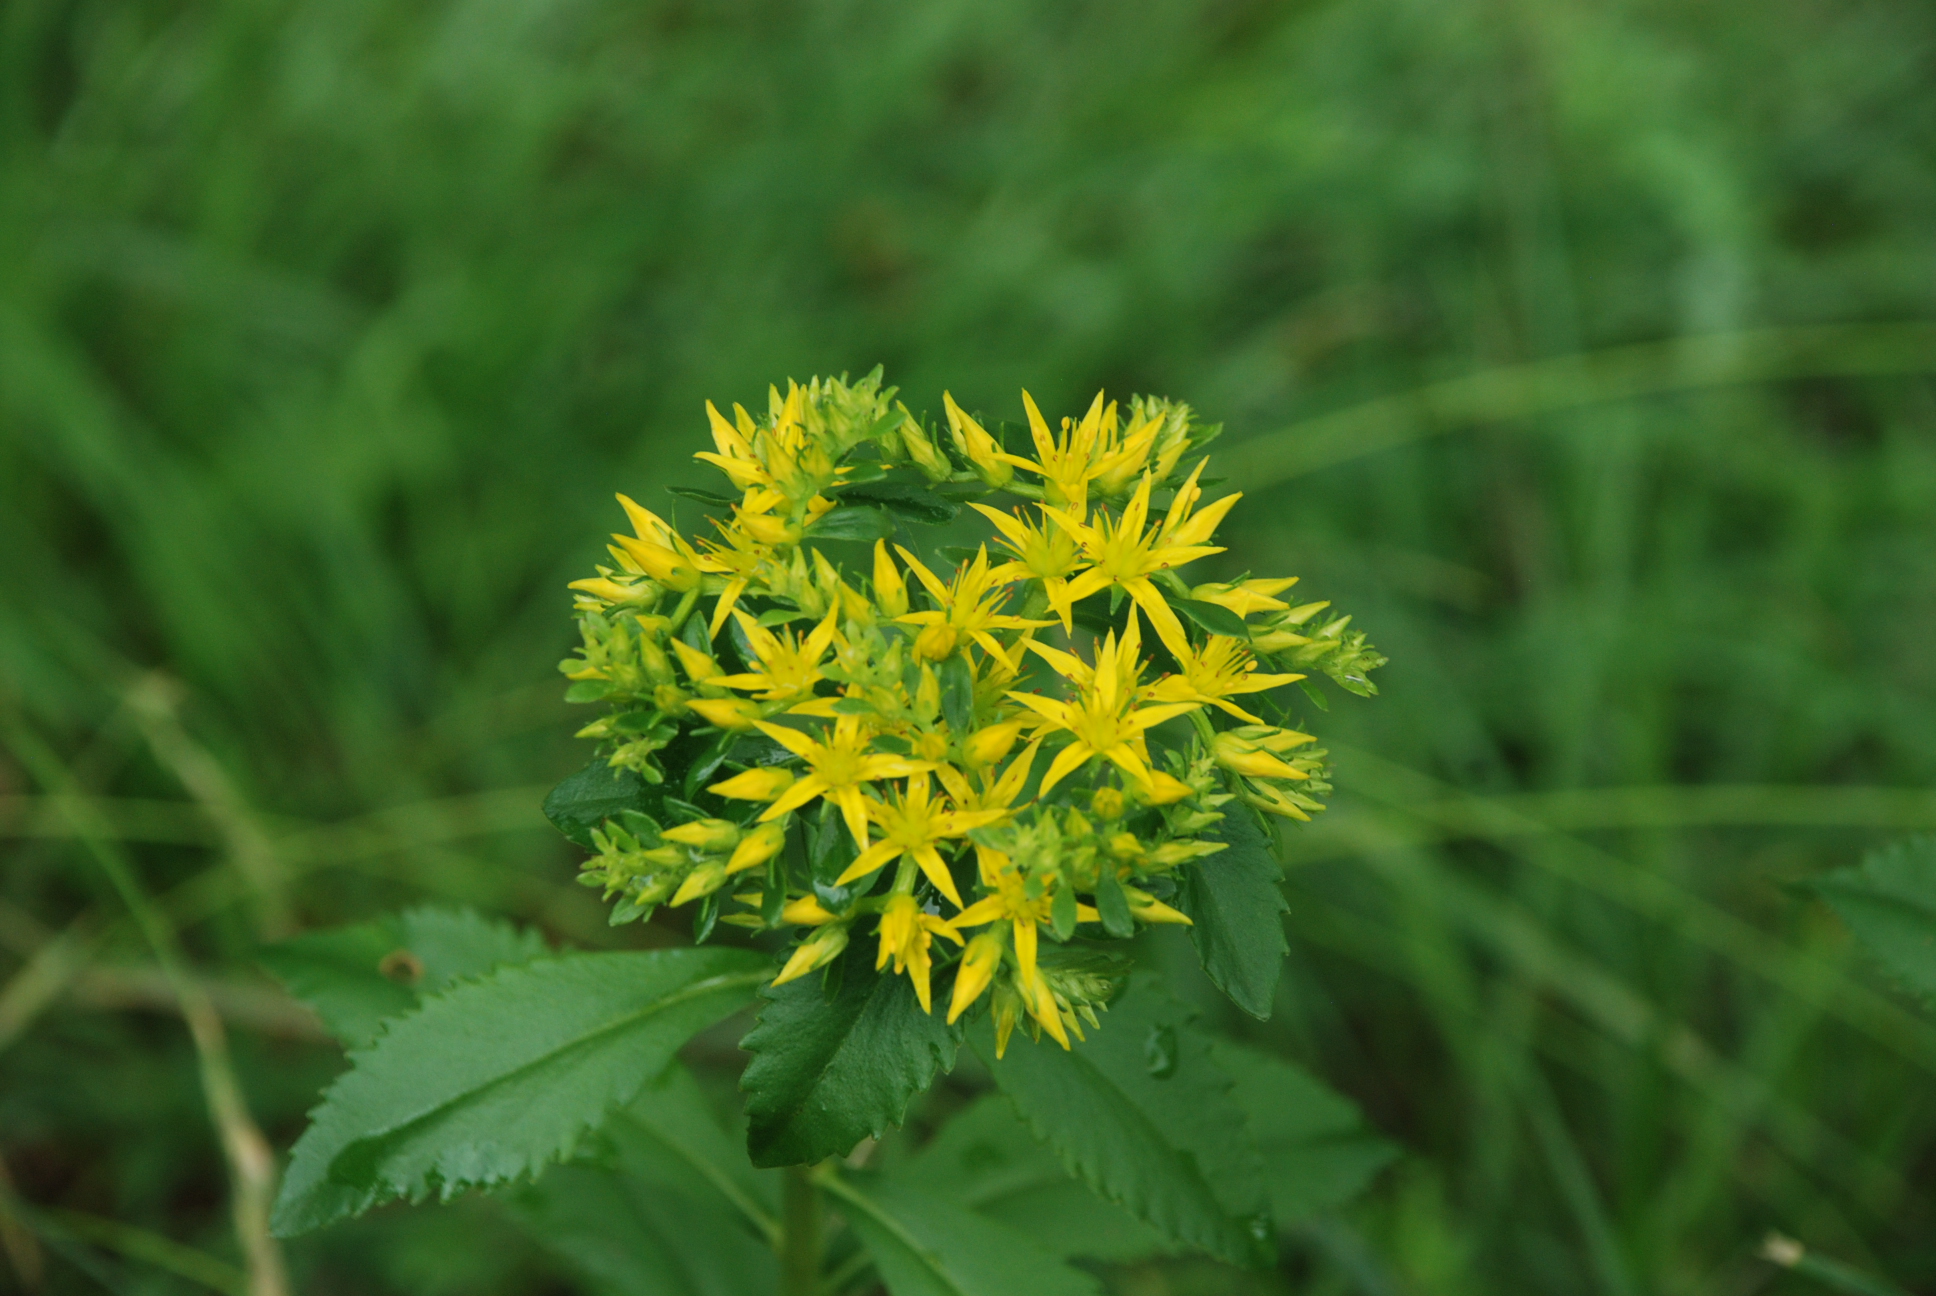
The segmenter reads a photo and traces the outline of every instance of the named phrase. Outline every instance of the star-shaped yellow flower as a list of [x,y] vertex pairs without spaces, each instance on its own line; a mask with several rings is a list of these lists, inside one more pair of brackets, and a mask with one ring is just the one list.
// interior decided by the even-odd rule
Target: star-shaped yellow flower
[[[1050,922],[1057,877],[1046,879],[1039,895],[1031,897],[1027,878],[1003,855],[994,853],[998,869],[988,883],[994,892],[955,916],[950,925],[958,929],[1007,921],[1010,925],[1018,973],[1015,983],[1029,1012],[1065,1049],[1070,1045],[1053,993],[1041,975],[1037,960],[1039,928]],[[957,1018],[989,983],[979,974],[985,971],[992,978],[985,945],[977,952],[981,956],[964,997],[960,973],[949,1020]],[[1077,922],[1098,922],[1099,914],[1092,906],[1077,904]]]
[[1017,556],[990,572],[990,580],[1005,582],[1031,578],[1042,581],[1050,605],[1063,622],[1065,631],[1072,631],[1072,600],[1068,590],[1069,579],[1087,566],[1074,537],[1060,526],[1034,524],[1022,516],[1019,509],[1013,516],[979,503],[971,503],[972,507],[991,520],[1001,532],[1007,546]]
[[761,823],[779,818],[820,796],[837,805],[858,846],[864,851],[869,846],[867,790],[873,780],[906,777],[932,768],[932,764],[870,749],[872,735],[857,716],[839,716],[822,742],[800,731],[760,721],[754,722],[758,729],[804,760],[809,772],[793,784],[760,815]]
[[913,984],[923,1012],[931,1013],[930,950],[933,936],[938,934],[961,946],[963,939],[948,922],[924,912],[911,894],[897,894],[890,898],[879,922],[876,970],[886,966],[891,957],[895,973],[908,975]]
[[1233,696],[1259,692],[1305,678],[1302,674],[1257,674],[1257,662],[1246,644],[1228,636],[1212,635],[1201,649],[1187,647],[1177,656],[1183,670],[1158,681],[1150,691],[1152,698],[1167,702],[1195,702],[1213,705],[1251,724],[1261,724],[1263,720],[1227,700]]
[[1104,422],[1104,396],[1099,392],[1080,423],[1064,418],[1061,439],[1055,438],[1028,391],[1022,394],[1037,456],[1036,461],[1004,453],[999,458],[1040,476],[1045,502],[1081,513],[1087,510],[1087,483],[1096,474],[1095,453]]
[[1086,559],[1095,564],[1070,582],[1067,596],[1075,602],[1115,584],[1128,593],[1145,612],[1165,645],[1180,656],[1188,641],[1179,619],[1149,577],[1154,574],[1224,550],[1204,543],[1241,494],[1232,493],[1193,516],[1191,507],[1200,491],[1194,484],[1203,467],[1201,463],[1174,500],[1169,514],[1159,530],[1147,529],[1152,478],[1146,473],[1119,518],[1099,508],[1089,523],[1063,510],[1044,507],[1044,513],[1076,539]]
[[949,656],[961,638],[969,638],[1012,670],[1016,665],[1005,647],[992,636],[992,630],[1037,628],[1051,623],[1002,614],[1000,609],[1006,597],[1005,582],[996,579],[989,565],[985,545],[972,562],[960,566],[951,585],[942,582],[908,550],[897,546],[903,559],[939,605],[936,609],[905,614],[896,618],[898,622],[925,627],[916,644],[918,655],[938,660]]
[[803,639],[784,631],[778,634],[758,624],[756,620],[737,610],[733,613],[748,639],[761,670],[756,672],[720,676],[709,682],[742,691],[756,691],[761,701],[794,702],[810,699],[815,685],[823,678],[819,668],[836,633],[837,609],[829,614]]
[[1064,777],[1096,757],[1108,760],[1146,790],[1155,786],[1157,777],[1146,760],[1143,733],[1164,720],[1198,709],[1198,701],[1170,702],[1152,706],[1137,706],[1140,633],[1133,610],[1125,633],[1120,642],[1112,630],[1098,650],[1093,668],[1071,654],[1029,643],[1059,673],[1079,685],[1078,695],[1069,701],[1013,691],[1008,696],[1038,713],[1047,729],[1067,732],[1072,740],[1053,760],[1039,790],[1044,796]]
[[835,881],[838,886],[864,876],[903,856],[912,859],[937,889],[959,909],[964,904],[937,846],[942,841],[963,836],[971,829],[999,821],[1007,815],[1005,809],[957,810],[932,797],[928,775],[922,772],[910,778],[905,792],[891,792],[887,801],[868,801],[868,815],[882,830],[882,839],[866,847]]

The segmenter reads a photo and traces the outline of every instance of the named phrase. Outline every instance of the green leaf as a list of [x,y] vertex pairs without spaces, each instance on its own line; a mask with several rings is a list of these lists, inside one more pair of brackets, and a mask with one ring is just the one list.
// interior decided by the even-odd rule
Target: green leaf
[[862,1138],[876,1137],[902,1122],[910,1099],[953,1065],[960,1033],[944,1024],[940,1016],[923,1013],[906,976],[883,975],[872,968],[872,945],[864,954],[852,948],[836,965],[840,988],[830,1001],[816,976],[765,989],[758,1023],[740,1045],[753,1056],[741,1079],[749,1119],[748,1146],[753,1164],[764,1167],[809,1163],[849,1152]]
[[[601,1291],[623,1296],[768,1296],[777,1286],[777,1263],[764,1235],[773,1225],[771,1203],[758,1201],[758,1189],[738,1181],[755,1179],[739,1152],[707,1108],[688,1072],[675,1063],[603,1127],[603,1141],[610,1147],[606,1165],[577,1163],[556,1167],[506,1201],[512,1213],[538,1243],[560,1257]],[[714,1163],[722,1152],[740,1174]],[[667,1141],[667,1129],[677,1129],[678,1146]],[[733,1195],[719,1191],[724,1177]]]
[[776,1175],[754,1169],[749,1163],[741,1140],[726,1130],[689,1071],[676,1062],[643,1088],[638,1097],[613,1117],[614,1126],[635,1127],[732,1205],[757,1232],[769,1235],[778,1233],[779,1190]]
[[943,712],[952,733],[966,735],[974,729],[975,676],[965,652],[957,652],[947,658],[940,666],[941,702]]
[[921,485],[898,481],[880,481],[853,486],[839,492],[838,498],[843,505],[867,505],[885,509],[906,520],[926,525],[941,525],[953,520],[960,512],[961,504]]
[[804,538],[818,540],[868,542],[892,537],[898,527],[893,516],[881,509],[862,506],[845,506],[830,510],[804,530]]
[[[1232,1082],[1211,1060],[1209,1040],[1188,1025],[1193,1014],[1148,977],[1137,977],[1090,1038],[1066,1052],[1050,1041],[1012,1040],[1005,1059],[993,1059],[991,1032],[978,1030],[975,1043],[999,1085],[1037,1136],[1049,1143],[1072,1173],[1170,1238],[1236,1264],[1268,1263],[1274,1238],[1260,1160],[1245,1136],[1243,1115],[1230,1096]],[[1175,1032],[1174,1069],[1166,1076],[1153,1075],[1146,1056],[1146,1044],[1164,1031]]]
[[1245,1115],[1250,1136],[1261,1154],[1275,1220],[1284,1227],[1322,1209],[1341,1205],[1357,1195],[1375,1173],[1397,1155],[1395,1145],[1367,1130],[1356,1106],[1301,1069],[1283,1060],[1220,1039],[1212,1044],[1212,1057],[1234,1080],[1232,1096]]
[[1205,601],[1172,597],[1167,600],[1170,606],[1210,633],[1231,637],[1248,643],[1250,632],[1242,617],[1221,605]]
[[1080,1256],[1108,1262],[1126,1262],[1175,1251],[1175,1247],[1153,1229],[1071,1176],[1051,1151],[1033,1137],[1004,1096],[990,1092],[953,1118],[909,1161],[890,1172],[890,1178],[914,1182],[943,1197],[1023,1232],[1051,1254],[1065,1258]]
[[1120,880],[1112,869],[1100,869],[1094,896],[1100,919],[1106,932],[1113,937],[1125,940],[1134,934],[1134,924]]
[[1936,837],[1919,837],[1871,851],[1857,867],[1838,870],[1815,881],[1814,887],[1873,954],[1914,991],[1936,1000]]
[[661,793],[632,770],[612,767],[602,756],[558,784],[546,798],[542,810],[548,820],[571,841],[587,850],[595,849],[590,832],[628,808],[656,816]]
[[452,1197],[465,1188],[517,1179],[571,1153],[582,1136],[659,1072],[693,1033],[741,1008],[771,969],[766,957],[750,951],[716,948],[572,954],[505,969],[427,1000],[416,1012],[393,1020],[369,1048],[352,1054],[353,1067],[332,1085],[294,1149],[272,1224],[282,1237],[308,1231],[396,1198]]
[[1206,974],[1241,1009],[1259,1019],[1268,1018],[1287,946],[1282,917],[1288,907],[1281,892],[1282,872],[1266,838],[1250,812],[1234,802],[1226,809],[1225,818],[1205,832],[1207,838],[1227,842],[1227,850],[1202,858],[1181,874],[1177,905],[1192,921],[1190,934]]
[[425,906],[351,926],[306,934],[262,949],[259,960],[297,998],[309,1005],[332,1035],[350,1049],[365,1046],[377,1035],[383,1021],[412,1009],[421,995],[438,993],[457,981],[481,977],[498,967],[521,965],[548,952],[541,936],[471,910]]
[[851,1175],[822,1179],[827,1191],[842,1203],[844,1214],[866,1245],[891,1296],[1096,1296],[1100,1289],[1092,1277],[1063,1264],[1026,1235],[923,1190],[902,1179]]

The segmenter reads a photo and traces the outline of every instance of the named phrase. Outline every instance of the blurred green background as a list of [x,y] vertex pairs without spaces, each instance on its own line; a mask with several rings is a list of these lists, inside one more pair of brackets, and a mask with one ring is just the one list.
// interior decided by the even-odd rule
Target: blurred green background
[[[599,557],[619,489],[651,501],[698,473],[702,400],[761,400],[768,381],[884,365],[914,410],[938,411],[944,386],[969,408],[1017,419],[1024,384],[1054,413],[1104,388],[1173,394],[1227,425],[1223,467],[1243,490],[1222,569],[1298,572],[1391,655],[1381,695],[1314,718],[1339,758],[1337,807],[1290,837],[1293,953],[1272,1021],[1240,1028],[1348,1092],[1406,1152],[1359,1204],[1309,1223],[1272,1276],[1170,1262],[1111,1273],[1119,1292],[1734,1293],[1823,1290],[1757,1256],[1770,1229],[1918,1291],[1935,1285],[1936,1026],[1871,968],[1799,882],[1936,817],[1936,210],[1936,9],[1899,0],[1147,0],[1139,5],[565,0],[9,0],[0,10],[0,691],[10,728],[0,785],[0,1154],[15,1195],[68,1230],[52,1250],[7,1235],[48,1292],[201,1290],[151,1262],[158,1236],[234,1261],[223,1170],[180,1019],[89,851],[119,853],[167,909],[225,1016],[254,1115],[284,1149],[340,1058],[251,964],[260,939],[421,899],[477,903],[584,946],[673,936],[613,932],[536,810],[543,788],[583,762],[553,665],[572,641],[565,584]],[[302,1292],[564,1292],[575,1288],[484,1201],[388,1213],[290,1247]]]

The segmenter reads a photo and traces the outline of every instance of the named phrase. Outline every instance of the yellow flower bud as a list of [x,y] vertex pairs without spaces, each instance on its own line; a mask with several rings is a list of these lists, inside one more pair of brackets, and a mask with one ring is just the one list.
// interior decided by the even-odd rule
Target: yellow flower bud
[[[1276,786],[1269,784],[1255,784],[1243,798],[1246,802],[1271,814],[1306,822],[1310,821],[1311,816],[1306,810],[1290,800],[1289,795]],[[1322,809],[1322,805],[1314,803],[1316,808]]]
[[1296,583],[1297,577],[1277,579],[1254,579],[1236,583],[1213,583],[1196,586],[1190,593],[1191,599],[1218,604],[1242,618],[1257,612],[1284,611],[1288,605],[1272,596]]
[[1112,787],[1104,787],[1096,790],[1092,797],[1092,809],[1097,816],[1105,821],[1120,819],[1126,808],[1126,799],[1121,791]]
[[885,540],[876,540],[873,577],[875,600],[886,617],[898,617],[907,613],[909,604],[905,579],[888,552]]
[[1226,730],[1217,734],[1212,741],[1212,755],[1218,765],[1235,773],[1251,778],[1273,778],[1308,779],[1307,774],[1289,765],[1254,742]]
[[1006,487],[1014,475],[1013,466],[1002,458],[999,446],[980,424],[960,409],[949,393],[944,392],[944,407],[955,444],[974,466],[978,475],[989,485],[998,488]]
[[1138,802],[1150,805],[1167,805],[1180,801],[1192,795],[1194,789],[1174,776],[1159,770],[1151,770],[1149,786],[1132,788]]
[[912,417],[904,417],[899,430],[910,460],[932,481],[939,482],[952,475],[952,467],[944,456]]
[[1140,921],[1151,924],[1193,925],[1193,920],[1179,911],[1163,903],[1140,889],[1124,886],[1124,890],[1131,914]]
[[998,932],[991,930],[976,936],[969,942],[959,964],[947,1020],[951,1024],[986,991],[1000,965],[1007,941]]
[[678,825],[661,833],[663,840],[673,841],[711,853],[723,852],[737,845],[741,836],[740,828],[728,821],[708,818]]
[[1016,720],[984,727],[971,734],[963,744],[963,753],[966,763],[972,767],[983,767],[995,764],[1005,758],[1018,738],[1022,727]]
[[732,698],[716,699],[693,699],[687,703],[687,708],[719,728],[729,730],[750,730],[761,713],[758,705],[748,699]]
[[781,916],[783,921],[790,924],[804,926],[819,926],[840,921],[839,917],[821,906],[816,897],[808,895],[790,901],[783,907]]
[[996,1034],[997,1056],[998,1060],[1003,1057],[1011,1036],[1022,1015],[1024,1006],[1021,996],[1011,984],[1005,982],[996,987],[992,1007],[992,1013]]
[[803,976],[829,963],[845,949],[850,937],[846,925],[828,925],[796,949],[772,984],[778,986]]
[[700,571],[677,551],[665,546],[631,536],[616,534],[612,537],[621,549],[636,563],[642,571],[668,588],[681,593],[691,590],[700,582]]
[[771,546],[789,545],[796,544],[801,539],[802,529],[770,514],[752,513],[741,510],[736,517],[736,524],[740,530],[760,543]]
[[1252,632],[1251,644],[1254,651],[1261,654],[1272,654],[1309,643],[1311,639],[1286,629],[1274,629],[1261,632]]
[[954,652],[958,637],[954,628],[944,624],[933,624],[923,628],[917,636],[914,647],[916,658],[938,661],[948,658]]
[[761,824],[738,843],[727,865],[728,874],[734,874],[763,865],[784,847],[786,830],[784,822],[777,820]]
[[704,683],[722,674],[721,668],[711,656],[681,640],[673,639],[671,645],[689,679],[696,684]]
[[791,771],[776,766],[766,766],[747,770],[721,782],[709,786],[707,790],[721,797],[759,802],[769,802],[778,798],[796,779]]
[[727,870],[723,864],[713,861],[702,865],[687,876],[670,902],[674,908],[714,892],[727,880]]
[[583,579],[571,582],[567,588],[588,593],[600,599],[615,603],[624,603],[644,596],[646,590],[633,585],[623,585],[608,578],[599,577]]

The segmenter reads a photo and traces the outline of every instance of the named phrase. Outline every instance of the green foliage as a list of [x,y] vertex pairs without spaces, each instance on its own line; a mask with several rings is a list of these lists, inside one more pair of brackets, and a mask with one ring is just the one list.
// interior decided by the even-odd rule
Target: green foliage
[[1220,1040],[1212,1045],[1211,1060],[1233,1080],[1231,1097],[1244,1114],[1247,1133],[1261,1157],[1273,1215],[1281,1229],[1317,1211],[1342,1205],[1360,1192],[1376,1171],[1394,1159],[1398,1151],[1390,1142],[1367,1131],[1356,1107],[1296,1066],[1255,1050]]
[[[1929,435],[1931,66],[1936,10],[1915,4],[1149,3],[727,6],[296,0],[200,7],[153,0],[16,0],[0,33],[0,692],[55,737],[103,831],[137,865],[217,996],[246,1102],[282,1152],[342,1054],[254,971],[277,888],[301,931],[427,902],[478,905],[585,950],[685,941],[684,917],[613,927],[535,807],[583,758],[542,661],[562,656],[563,583],[599,559],[615,487],[692,525],[701,503],[660,489],[714,483],[687,460],[706,396],[761,402],[766,376],[888,364],[920,413],[942,387],[1021,448],[1020,384],[1053,410],[1109,388],[1183,391],[1229,428],[1216,449],[1242,504],[1205,579],[1231,579],[1282,554],[1304,598],[1351,606],[1394,657],[1371,708],[1313,669],[1341,799],[1288,840],[1289,955],[1266,1024],[1206,1006],[1206,1022],[1324,1075],[1407,1147],[1364,1196],[1285,1235],[1281,1272],[1245,1275],[1165,1256],[1103,1271],[1117,1291],[1612,1293],[1593,1257],[1594,1211],[1634,1291],[1822,1290],[1753,1256],[1770,1226],[1910,1291],[1936,1290],[1929,1016],[1876,987],[1840,923],[1792,891],[1880,842],[1934,828],[1936,440]],[[227,1185],[185,1032],[45,789],[0,757],[0,1157],[25,1204],[115,1219],[237,1267]],[[442,1208],[380,1212],[290,1242],[294,1289],[417,1296],[559,1292],[582,1282],[472,1196]],[[124,688],[151,667],[182,684],[181,721],[233,795],[190,790],[130,723]],[[48,1296],[102,1291],[71,1256],[132,1292],[174,1281],[129,1252],[42,1240]],[[1529,1118],[1528,1081],[1550,1085],[1573,1190]],[[687,1054],[709,1092],[726,1093],[742,1059],[710,1037]],[[967,1071],[910,1108],[918,1133],[960,1101]],[[1179,936],[1177,990],[1213,1002]]]
[[631,769],[613,766],[606,757],[598,757],[560,783],[544,798],[544,816],[573,843],[588,850],[595,849],[592,833],[608,821],[628,811],[650,814],[659,807],[665,793]]
[[1051,1149],[1033,1137],[1006,1095],[989,1093],[949,1120],[906,1166],[895,1171],[893,1177],[914,1183],[1030,1236],[1038,1246],[1058,1257],[1124,1262],[1177,1251],[1177,1245],[1115,1203],[1096,1194],[1069,1173]]
[[1244,1011],[1262,1020],[1269,1017],[1287,946],[1282,916],[1287,908],[1281,885],[1283,873],[1274,856],[1272,845],[1254,816],[1238,808],[1205,834],[1228,845],[1185,876],[1178,892],[1177,906],[1194,921],[1190,932],[1206,974]]
[[539,934],[468,910],[424,906],[352,926],[311,933],[263,949],[259,959],[293,994],[312,1008],[332,1035],[349,1048],[363,1047],[374,1039],[384,1019],[399,1016],[425,996],[437,994],[456,982],[479,978],[499,967],[523,964],[548,952]]
[[762,990],[758,1023],[741,1044],[752,1056],[741,1080],[749,1120],[748,1146],[753,1164],[767,1167],[810,1163],[849,1152],[862,1138],[878,1137],[903,1120],[911,1099],[953,1065],[960,1035],[937,1017],[922,1013],[908,979],[874,971],[870,957],[852,949],[830,967],[829,980],[815,976]]
[[839,1181],[837,1195],[873,1257],[891,1296],[1003,1296],[1024,1291],[1032,1296],[1093,1296],[1100,1291],[1093,1277],[1057,1263],[1051,1253],[1039,1247],[1025,1235],[902,1180],[872,1180],[856,1178]]
[[1244,1114],[1231,1097],[1232,1081],[1212,1060],[1210,1041],[1191,1025],[1193,1014],[1150,979],[1139,979],[1110,1009],[1107,1026],[1069,1051],[1015,1045],[998,1061],[990,1047],[984,1057],[1000,1087],[1037,1136],[1049,1144],[1072,1173],[1170,1238],[1237,1264],[1257,1264],[1271,1254],[1270,1212],[1259,1154],[1243,1134]]
[[596,1155],[551,1168],[539,1182],[514,1192],[506,1202],[531,1236],[610,1296],[766,1296],[776,1288],[777,1266],[765,1240],[750,1231],[744,1206],[770,1211],[773,1203],[757,1201],[766,1184],[747,1174],[743,1157],[718,1125],[685,1069],[675,1064],[641,1088],[638,1097],[604,1124]]
[[273,1225],[282,1236],[311,1230],[396,1198],[451,1197],[465,1188],[519,1179],[570,1153],[584,1135],[662,1068],[695,1031],[742,1007],[765,972],[765,959],[743,950],[710,949],[566,955],[504,970],[430,998],[415,1013],[395,1020],[330,1088],[291,1157]]
[[1898,842],[1871,852],[1859,866],[1836,871],[1816,880],[1813,885],[1871,951],[1912,990],[1936,1002],[1936,836]]

